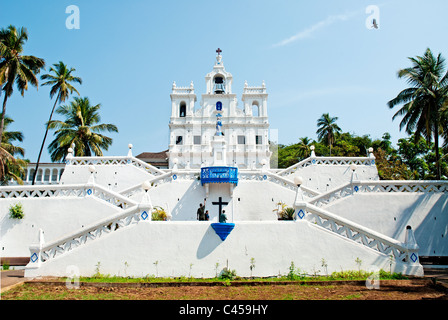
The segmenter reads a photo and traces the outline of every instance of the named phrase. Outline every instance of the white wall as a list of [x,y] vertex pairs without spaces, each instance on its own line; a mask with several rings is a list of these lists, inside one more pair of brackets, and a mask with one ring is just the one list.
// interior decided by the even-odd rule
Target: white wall
[[[291,190],[267,181],[249,181],[241,180],[233,190],[233,198],[230,194],[231,185],[213,183],[209,184],[209,193],[206,203],[206,210],[209,210],[210,216],[210,221],[218,221],[218,216],[219,210],[217,205],[213,205],[212,202],[217,202],[220,196],[223,202],[228,202],[228,205],[223,206],[229,222],[234,221],[268,221],[277,220],[277,216],[274,211],[277,207],[277,202],[283,202],[292,207],[294,202],[296,193]],[[206,191],[205,186],[202,186],[200,180],[174,180],[168,183],[162,184],[148,191],[152,202],[153,206],[160,206],[166,210],[170,210],[172,217],[172,221],[196,221],[196,210],[206,197]],[[134,195],[133,200],[139,202],[142,197],[142,193]]]
[[[117,212],[120,209],[105,202],[92,197],[78,198],[59,197],[57,198],[29,198],[1,199],[0,212],[0,255],[6,257],[28,257],[30,253],[29,246],[39,242],[39,229],[43,229],[45,241],[53,241],[75,230],[86,226]],[[9,207],[20,202],[23,206],[25,217],[20,220],[9,218]]]
[[400,192],[388,193],[383,192],[379,193],[358,193],[330,204],[324,209],[400,241],[404,241],[406,225],[410,225],[414,231],[417,243],[420,248],[419,255],[424,256],[448,256],[448,195],[445,193],[418,193]]
[[[352,178],[352,172],[349,165],[312,165],[299,169],[292,174],[291,174],[284,177],[293,181],[295,176],[301,176],[303,179],[303,185],[322,193],[333,189],[350,182]],[[371,180],[375,181],[379,180],[376,165],[358,165],[355,173],[354,180]]]
[[[216,264],[219,263],[218,272],[228,265],[231,270],[235,269],[238,276],[250,276],[251,257],[256,261],[252,276],[273,276],[287,274],[292,261],[302,272],[324,274],[344,270],[357,270],[359,266],[355,261],[358,257],[362,262],[361,269],[370,271],[372,266],[389,270],[389,257],[345,238],[328,232],[305,221],[295,222],[238,222],[225,241],[221,241],[208,222],[143,222],[113,232],[46,262],[38,269],[27,269],[25,277],[38,275],[67,276],[67,266],[76,266],[81,276],[93,276],[99,263],[99,272],[103,274],[143,277],[149,275],[164,277],[192,276],[197,277],[214,277],[216,273]],[[411,271],[408,265],[400,263],[393,266],[397,272],[410,273],[422,275],[422,266],[415,266]],[[326,271],[321,265],[322,257],[326,260],[328,266]]]
[[[94,174],[96,183],[107,189],[117,192],[133,186],[154,177],[154,176],[141,169],[138,168],[132,165],[94,165],[96,172]],[[88,165],[67,165],[61,179],[61,184],[83,184],[87,183],[91,174]]]

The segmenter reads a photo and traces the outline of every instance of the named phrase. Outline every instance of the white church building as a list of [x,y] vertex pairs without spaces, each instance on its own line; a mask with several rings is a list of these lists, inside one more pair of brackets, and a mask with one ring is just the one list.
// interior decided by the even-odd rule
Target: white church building
[[[167,165],[158,167],[141,160],[155,155],[133,156],[131,143],[124,156],[75,157],[70,149],[63,167],[51,168],[51,164],[45,164],[50,176],[44,174],[38,184],[0,187],[0,255],[3,261],[19,257],[26,257],[25,277],[78,275],[90,276],[96,273],[140,277],[151,275],[159,277],[214,277],[226,267],[236,271],[237,275],[267,277],[287,274],[292,263],[303,272],[311,274],[329,274],[335,271],[363,269],[367,271],[389,270],[422,277],[424,271],[422,262],[426,259],[448,257],[448,181],[384,181],[379,179],[372,148],[368,157],[321,157],[312,151],[309,157],[286,169],[270,168],[269,131],[266,85],[254,88],[244,84],[241,109],[233,87],[233,76],[225,70],[220,49],[212,70],[205,78],[207,86],[198,107],[193,83],[188,87],[179,87],[173,82],[171,95],[170,140],[165,159],[163,153],[156,154]],[[12,219],[9,213],[10,207],[21,203],[24,213],[24,219]],[[197,221],[198,204],[203,204],[210,217],[209,221]],[[165,221],[154,221],[152,213],[161,207],[167,214]],[[279,219],[284,206],[293,209],[289,219]]]
[[[206,91],[202,96],[199,109],[195,108],[197,100],[193,83],[188,87],[178,87],[174,81],[171,96],[170,141],[168,155],[170,167],[189,168],[196,169],[210,165],[231,165],[242,169],[261,168],[264,162],[268,169],[271,152],[269,151],[268,134],[269,127],[267,111],[267,95],[265,83],[258,87],[249,87],[246,81],[242,96],[243,108],[239,108],[237,96],[232,90],[233,80],[232,74],[226,71],[219,48],[215,63],[212,71],[205,76]],[[214,158],[213,148],[221,148],[215,154],[216,158]],[[220,140],[216,139],[218,129],[221,136]]]

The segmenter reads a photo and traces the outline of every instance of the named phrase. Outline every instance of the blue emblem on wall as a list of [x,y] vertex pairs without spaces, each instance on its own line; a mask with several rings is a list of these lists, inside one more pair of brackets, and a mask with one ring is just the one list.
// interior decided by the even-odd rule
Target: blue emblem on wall
[[31,260],[33,263],[37,261],[38,259],[38,257],[36,253],[33,253],[33,254],[30,259],[31,259]]
[[142,211],[144,212],[141,214],[142,219],[145,220],[148,218],[148,215],[146,211]]
[[235,225],[234,223],[212,223],[211,226],[222,241],[224,241],[231,232],[234,229]]
[[222,109],[222,102],[218,101],[216,104],[216,109],[217,111],[221,111]]

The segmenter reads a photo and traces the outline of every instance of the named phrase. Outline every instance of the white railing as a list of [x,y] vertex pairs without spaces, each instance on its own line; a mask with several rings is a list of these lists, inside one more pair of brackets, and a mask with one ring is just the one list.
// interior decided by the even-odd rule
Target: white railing
[[404,181],[396,180],[381,180],[377,181],[355,181],[345,184],[342,186],[312,198],[309,203],[321,207],[325,206],[334,201],[359,193],[379,192],[386,193],[398,192],[411,193],[421,192],[425,193],[434,192],[448,192],[448,181],[434,181],[428,180],[414,181],[408,180]]
[[156,176],[164,173],[163,171],[145,162],[133,157],[125,156],[111,156],[107,157],[67,157],[67,165],[74,165],[72,166],[83,165],[105,166],[110,165],[132,165],[149,173]]
[[[161,175],[160,175],[146,181],[151,185],[151,188],[155,188],[163,184],[168,183],[174,181],[179,181],[186,180],[190,181],[199,179],[200,175],[200,170],[172,170],[165,172]],[[135,185],[121,191],[120,190],[120,194],[125,197],[130,197],[140,192],[143,192],[142,183],[139,184]]]
[[378,181],[353,181],[353,190],[356,192],[423,192],[427,193],[432,192],[448,192],[448,181],[438,180],[382,180]]
[[400,262],[418,263],[418,246],[407,244],[379,233],[331,213],[311,204],[306,204],[302,207],[295,208],[303,212],[302,218],[309,222],[312,225],[335,233],[386,255],[391,256],[396,260]]
[[77,185],[46,185],[22,186],[0,187],[0,199],[25,198],[49,198],[72,197],[86,197],[91,196],[106,202],[120,208],[124,209],[137,204],[132,200],[127,198],[120,194],[97,185],[93,184],[79,184]]
[[344,166],[350,166],[351,164],[360,165],[375,165],[375,159],[371,157],[310,157],[301,161],[296,164],[289,167],[278,172],[279,176],[286,176],[292,174],[298,170],[313,165],[321,165]]
[[135,205],[112,216],[106,218],[92,225],[82,229],[62,238],[45,244],[30,246],[30,263],[27,267],[39,267],[41,263],[45,262],[58,256],[68,252],[73,249],[99,238],[105,234],[111,233],[117,230],[137,223],[146,220],[150,221],[151,217],[150,206],[142,205]]
[[[297,191],[297,186],[290,180],[280,176],[275,173],[267,171],[257,171],[243,170],[239,170],[238,175],[239,180],[254,181],[266,181],[274,183],[280,186],[288,189],[293,191]],[[320,193],[314,190],[308,188],[304,186],[301,186],[301,189],[304,196],[311,198],[317,197]]]

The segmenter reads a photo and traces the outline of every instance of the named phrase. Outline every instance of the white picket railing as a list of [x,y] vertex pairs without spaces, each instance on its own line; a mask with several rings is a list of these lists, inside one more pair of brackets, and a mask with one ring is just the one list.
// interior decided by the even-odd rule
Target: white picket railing
[[322,165],[345,166],[350,166],[351,164],[360,165],[370,166],[375,164],[375,158],[371,157],[309,157],[285,169],[279,171],[277,174],[281,176],[286,176],[292,174],[298,170],[309,166],[316,165]]
[[[279,175],[275,173],[268,171],[260,171],[240,170],[238,174],[239,180],[256,181],[266,181],[271,182],[293,191],[297,191],[297,186],[294,182]],[[317,197],[321,193],[301,185],[301,189],[304,196],[311,198]]]
[[90,196],[107,202],[117,207],[124,209],[137,204],[136,202],[120,194],[102,187],[103,186],[92,184],[77,184],[75,185],[46,185],[22,186],[0,187],[0,199],[25,198],[49,198],[72,197],[86,197]]
[[84,165],[104,166],[111,165],[132,165],[149,173],[155,176],[161,175],[165,173],[165,172],[149,164],[134,157],[126,156],[110,156],[106,157],[67,157],[66,164],[75,166]]
[[105,234],[111,233],[117,230],[137,223],[146,220],[150,221],[151,217],[150,206],[142,205],[135,205],[129,208],[95,223],[92,225],[74,232],[60,239],[47,243],[43,243],[39,245],[30,246],[30,263],[27,267],[40,267],[40,264],[76,248],[89,242],[99,238]]
[[411,263],[418,263],[418,245],[404,243],[379,233],[336,215],[309,203],[295,209],[302,210],[302,219],[306,220],[312,225],[335,233],[386,255],[391,256],[397,261]]
[[355,194],[362,193],[379,192],[386,193],[397,192],[412,193],[421,192],[425,193],[436,192],[448,192],[448,181],[439,181],[425,180],[415,181],[408,180],[404,181],[396,180],[381,180],[377,181],[354,181],[343,185],[337,188],[312,198],[309,203],[321,207],[325,206],[332,202]]

